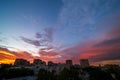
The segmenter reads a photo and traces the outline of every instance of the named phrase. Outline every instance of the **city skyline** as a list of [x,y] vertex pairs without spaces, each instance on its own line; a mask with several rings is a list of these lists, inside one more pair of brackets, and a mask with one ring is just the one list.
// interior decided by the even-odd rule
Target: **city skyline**
[[0,64],[3,63],[8,63],[6,64],[14,63],[15,59],[20,58],[26,59],[31,62],[35,59],[40,59],[47,62],[50,61],[57,63],[59,62],[64,63],[65,60],[72,60],[74,64],[79,63],[80,58],[81,59],[87,59],[91,62],[90,63],[95,65],[98,64],[120,64],[120,4],[119,6],[120,2],[119,0],[0,0],[0,11],[1,9],[0,18]]

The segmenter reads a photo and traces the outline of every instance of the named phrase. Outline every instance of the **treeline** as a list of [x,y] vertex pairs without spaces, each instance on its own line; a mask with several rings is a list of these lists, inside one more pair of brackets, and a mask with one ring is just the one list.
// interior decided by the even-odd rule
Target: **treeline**
[[[89,74],[89,80],[120,80],[120,78],[113,77],[113,76],[111,75],[115,73],[109,72],[110,69],[102,70],[101,68],[97,67],[94,68],[90,67],[88,68],[82,69],[85,71]],[[114,70],[115,72],[116,74],[116,70]],[[119,73],[120,71],[120,69],[119,71],[118,69]],[[116,75],[120,75],[120,73],[119,74]],[[113,70],[113,69],[112,68],[112,70]]]
[[19,77],[30,76],[34,75],[34,71],[30,69],[26,68],[16,68],[12,69],[7,67],[6,69],[6,67],[2,67],[1,69],[0,67],[0,77],[1,79],[4,78],[8,79],[13,78]]
[[56,74],[56,71],[49,71],[44,69],[40,69],[39,71],[37,80],[82,80],[79,76],[79,71],[75,68],[73,68],[69,69],[65,68],[58,74]]
[[113,68],[103,69],[99,67],[94,67],[82,68],[82,69],[77,67],[77,68],[73,66],[74,67],[70,67],[68,70],[68,68],[64,68],[64,69],[60,71],[58,69],[58,72],[54,71],[55,70],[49,71],[50,70],[41,69],[39,70],[38,75],[34,75],[34,71],[32,69],[24,68],[11,68],[11,65],[5,65],[1,67],[0,70],[0,80],[2,80],[4,78],[8,79],[13,78],[19,77],[30,76],[35,76],[38,78],[35,80],[120,80],[120,68]]
[[[120,69],[116,69],[112,68],[105,70],[100,69],[102,68],[95,68],[91,67],[82,69],[78,68],[71,67],[70,69],[65,68],[58,74],[57,75],[55,71],[48,71],[44,69],[40,69],[38,75],[37,80],[120,80]],[[87,73],[88,75],[88,76],[86,75]]]

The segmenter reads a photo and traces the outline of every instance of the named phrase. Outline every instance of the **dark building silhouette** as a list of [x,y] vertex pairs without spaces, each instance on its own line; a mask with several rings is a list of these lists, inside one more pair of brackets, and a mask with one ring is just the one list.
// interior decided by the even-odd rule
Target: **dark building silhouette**
[[69,66],[73,65],[72,60],[66,60],[66,65],[71,65]]
[[42,63],[42,60],[38,59],[34,59],[33,63],[34,65],[38,65]]
[[34,59],[33,64],[36,65],[46,65],[46,62],[39,59]]
[[48,66],[54,66],[55,65],[52,61],[48,61]]
[[16,59],[14,63],[14,65],[19,66],[25,66],[30,65],[30,62],[24,59]]
[[41,62],[43,63],[41,64],[46,65],[46,62],[44,61]]
[[80,66],[83,67],[89,67],[89,63],[88,59],[80,59]]

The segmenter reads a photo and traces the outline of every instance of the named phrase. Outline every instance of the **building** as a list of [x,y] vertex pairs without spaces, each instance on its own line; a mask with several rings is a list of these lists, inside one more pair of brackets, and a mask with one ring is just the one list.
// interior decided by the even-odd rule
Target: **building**
[[73,64],[72,65],[72,60],[66,60],[66,65],[72,66]]
[[52,61],[48,61],[48,66],[54,66],[55,65]]
[[42,60],[38,59],[34,59],[33,64],[36,65],[40,65],[42,62]]
[[14,63],[14,65],[19,66],[26,66],[30,65],[30,62],[24,59],[16,59]]
[[83,69],[85,67],[89,67],[89,63],[88,59],[81,59],[80,61],[80,65]]
[[43,63],[41,64],[46,65],[46,62],[44,61],[41,62]]
[[46,62],[39,59],[34,59],[33,64],[36,65],[46,65]]

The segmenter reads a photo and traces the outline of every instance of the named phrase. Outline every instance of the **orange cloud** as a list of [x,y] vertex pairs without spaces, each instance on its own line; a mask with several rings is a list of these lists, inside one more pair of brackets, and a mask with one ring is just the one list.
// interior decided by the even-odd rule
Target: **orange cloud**
[[3,52],[1,49],[0,54],[8,55],[9,56],[14,56],[12,57],[16,56],[8,52],[4,51]]
[[13,64],[15,59],[18,58],[23,58],[29,60],[31,63],[34,57],[30,54],[30,53],[19,50],[18,52],[14,52],[9,50],[5,48],[0,48],[0,64],[4,63],[7,64]]
[[2,59],[1,61],[0,59],[0,64],[13,64],[15,60],[7,59]]
[[102,61],[91,63],[91,65],[95,65],[95,66],[108,64],[118,64],[116,65],[120,64],[120,60],[104,60],[106,61]]
[[3,63],[7,64],[10,63],[10,64],[14,62],[14,60],[16,57],[16,55],[12,52],[11,52],[8,50],[4,48],[0,48],[0,64]]

